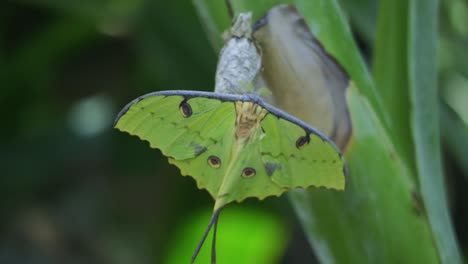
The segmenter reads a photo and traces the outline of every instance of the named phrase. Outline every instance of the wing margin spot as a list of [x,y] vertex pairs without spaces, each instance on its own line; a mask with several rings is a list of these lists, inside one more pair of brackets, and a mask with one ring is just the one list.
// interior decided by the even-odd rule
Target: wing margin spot
[[179,105],[179,109],[183,117],[187,118],[191,117],[193,113],[192,109],[190,105],[187,101],[187,99],[184,99]]
[[274,173],[277,170],[281,168],[281,165],[277,163],[266,162],[265,164],[264,162],[264,166],[267,173],[267,175],[271,177]]
[[295,145],[296,143],[296,148],[300,149],[306,145],[310,143],[310,133],[306,133],[306,135],[304,136],[302,136],[297,139]]
[[206,151],[207,149],[206,147],[198,144],[194,142],[191,142],[190,144],[190,148],[191,146],[194,150],[194,153],[196,157],[200,155]]

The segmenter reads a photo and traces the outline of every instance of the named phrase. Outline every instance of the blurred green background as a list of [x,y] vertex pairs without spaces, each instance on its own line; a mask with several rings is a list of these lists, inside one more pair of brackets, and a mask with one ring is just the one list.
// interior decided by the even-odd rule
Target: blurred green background
[[[158,150],[151,150],[146,143],[112,129],[113,118],[127,102],[147,92],[172,89],[213,90],[217,53],[210,44],[191,1],[123,0],[93,1],[28,0],[8,1],[0,2],[0,108],[3,118],[0,141],[0,263],[188,263],[189,258],[209,219],[213,203],[207,192],[198,190],[193,179],[181,177],[175,167],[170,166]],[[440,88],[442,112],[441,123],[450,206],[461,251],[468,254],[468,207],[466,189],[468,185],[468,48],[468,2],[461,0],[441,1],[440,18]],[[312,263],[314,256],[286,199],[269,198],[260,203],[253,199],[228,207],[221,216],[218,237],[219,258],[225,263],[234,255],[240,264],[244,258],[256,263]],[[378,1],[364,0],[343,1],[341,3],[350,20],[355,36],[365,57],[371,59]],[[209,240],[200,258],[209,257]]]

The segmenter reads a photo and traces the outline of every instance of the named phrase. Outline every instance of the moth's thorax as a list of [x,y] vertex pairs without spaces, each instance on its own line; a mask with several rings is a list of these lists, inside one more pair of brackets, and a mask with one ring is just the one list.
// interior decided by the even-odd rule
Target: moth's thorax
[[236,129],[235,136],[236,140],[241,141],[245,141],[249,139],[254,131],[256,131],[260,123],[268,112],[263,108],[257,104],[251,102],[247,102],[237,101],[236,104]]

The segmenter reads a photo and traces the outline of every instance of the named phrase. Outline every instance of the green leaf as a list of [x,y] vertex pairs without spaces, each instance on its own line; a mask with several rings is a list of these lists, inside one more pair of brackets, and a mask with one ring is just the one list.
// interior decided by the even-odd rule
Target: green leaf
[[373,0],[339,0],[340,5],[346,12],[352,25],[354,30],[359,34],[359,37],[363,38],[365,42],[371,45],[375,38],[375,28],[377,17],[376,11],[378,6],[382,5],[380,2]]
[[221,36],[223,31],[229,27],[230,20],[227,7],[223,1],[212,1],[211,5],[206,5],[205,0],[194,0],[193,2],[196,9],[206,32],[211,43],[216,50],[219,50],[222,46],[223,42]]
[[348,92],[348,100],[354,128],[354,137],[346,155],[350,169],[349,185],[344,193],[338,193],[312,189],[307,192],[296,192],[291,195],[292,202],[310,241],[322,263],[438,263],[437,251],[433,243],[429,226],[414,196],[415,184],[411,181],[410,172],[397,154],[389,137],[370,104],[354,87]]
[[421,191],[436,244],[438,248],[442,263],[461,263],[461,258],[458,249],[451,223],[450,216],[447,206],[447,201],[442,170],[439,123],[437,81],[437,56],[438,4],[438,0],[416,0],[410,2],[409,13],[408,65],[409,73],[410,100],[412,107],[411,124],[413,129],[412,133],[415,146],[416,163]]
[[377,31],[377,37],[375,42],[374,63],[374,77],[382,99],[382,103],[388,116],[387,131],[393,131],[390,135],[397,148],[398,152],[411,168],[415,167],[413,158],[414,154],[410,126],[410,116],[408,111],[410,107],[408,92],[407,43],[407,17],[409,1],[403,0],[384,0],[380,2]]

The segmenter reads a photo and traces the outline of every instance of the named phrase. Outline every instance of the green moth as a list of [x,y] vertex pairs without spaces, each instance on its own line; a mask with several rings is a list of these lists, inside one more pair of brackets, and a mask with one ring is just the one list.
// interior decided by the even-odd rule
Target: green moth
[[119,114],[115,127],[149,142],[152,148],[159,148],[165,156],[169,157],[169,162],[179,167],[183,175],[190,175],[196,180],[198,187],[206,189],[215,199],[215,212],[232,201],[241,201],[249,197],[257,197],[261,199],[273,195],[278,196],[289,189],[313,186],[343,190],[345,186],[345,164],[341,154],[333,142],[312,127],[292,116],[266,103],[257,94],[236,95],[190,91],[162,91],[145,95],[131,102]]
[[179,168],[182,175],[193,177],[200,189],[206,189],[215,200],[213,216],[192,258],[193,263],[210,229],[214,226],[212,252],[212,263],[215,263],[215,239],[218,216],[223,207],[234,201],[240,202],[248,197],[255,197],[261,200],[269,196],[278,196],[287,191],[296,188],[321,187],[338,190],[345,190],[347,169],[343,156],[332,140],[311,126],[295,117],[267,103],[254,89],[242,92],[237,91],[245,84],[253,84],[260,70],[261,59],[251,38],[250,16],[241,14],[231,30],[232,38],[225,45],[218,64],[216,92],[184,91],[163,91],[151,93],[135,99],[122,109],[115,122],[115,128],[149,142],[151,147],[160,149],[170,162]]
[[210,226],[216,222],[220,210],[227,204],[234,201],[241,201],[249,197],[263,199],[268,196],[278,196],[288,190],[299,187],[304,188],[312,186],[343,190],[345,186],[346,166],[342,155],[333,142],[312,127],[298,119],[266,103],[257,94],[236,95],[191,91],[161,91],[142,96],[128,104],[118,115],[115,125],[117,129],[127,132],[149,142],[152,148],[159,148],[169,161],[181,170],[182,175],[190,175],[196,180],[198,187],[206,189],[215,200],[214,213]]

